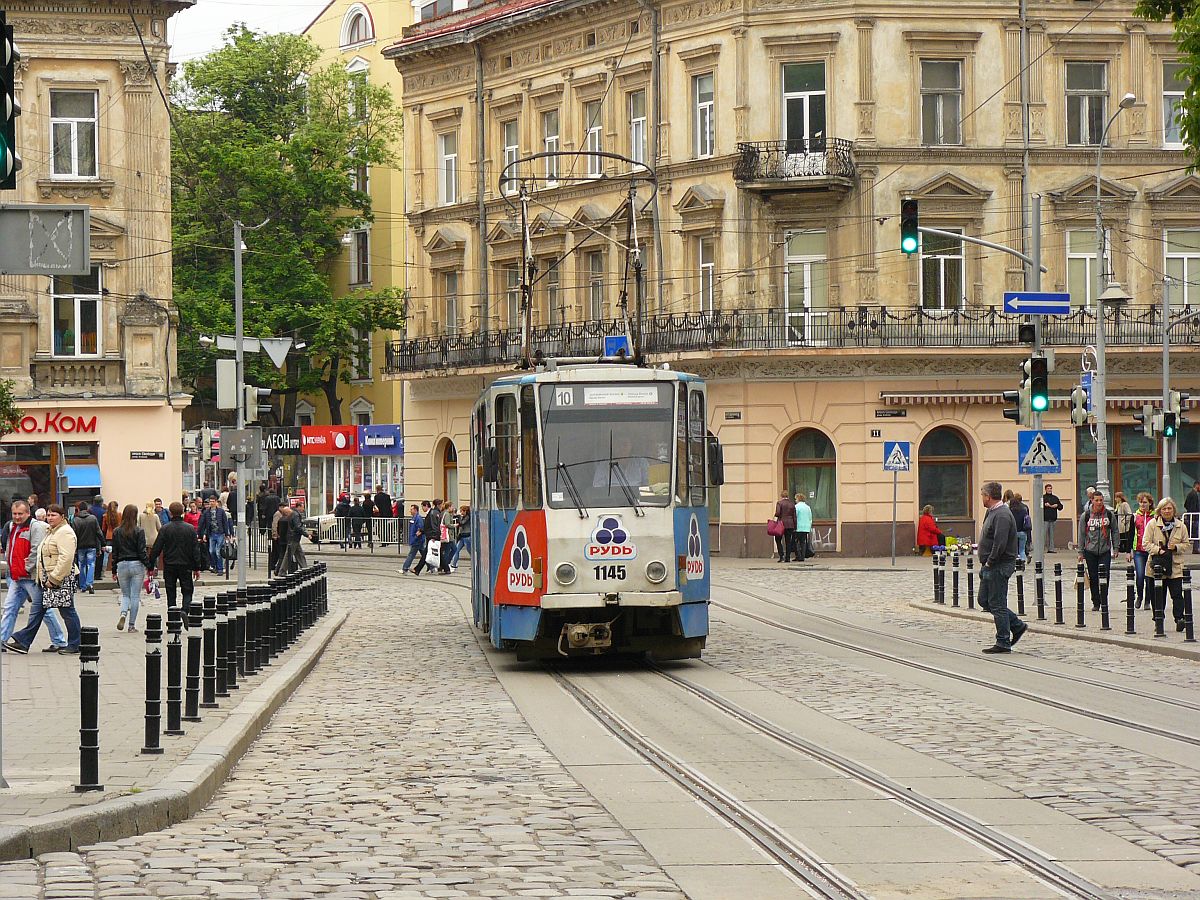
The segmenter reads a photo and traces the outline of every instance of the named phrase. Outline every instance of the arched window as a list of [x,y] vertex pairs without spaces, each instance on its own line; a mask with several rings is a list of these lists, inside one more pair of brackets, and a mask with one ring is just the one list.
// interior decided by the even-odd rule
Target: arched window
[[815,522],[831,524],[835,522],[837,509],[836,452],[833,444],[825,434],[815,429],[802,429],[788,441],[784,455],[785,482],[790,495],[800,492],[806,493],[808,503],[813,511]]
[[453,441],[447,439],[444,445],[442,460],[443,473],[442,498],[458,506],[458,460],[457,451]]
[[938,427],[927,434],[920,444],[918,453],[919,475],[919,506],[932,505],[938,517],[971,518],[971,455],[969,447],[961,433],[951,427]]
[[348,10],[343,20],[340,44],[343,48],[353,46],[375,38],[372,21],[365,7],[360,4],[356,4]]

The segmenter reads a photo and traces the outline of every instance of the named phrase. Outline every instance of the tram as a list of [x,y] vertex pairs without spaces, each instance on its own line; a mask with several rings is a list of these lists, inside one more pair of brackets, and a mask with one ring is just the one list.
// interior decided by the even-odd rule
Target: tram
[[710,572],[707,493],[724,481],[720,443],[707,430],[706,386],[700,378],[663,367],[645,368],[618,362],[550,363],[532,371],[499,378],[483,391],[471,413],[473,620],[497,648],[515,650],[521,660],[636,652],[663,659],[699,658],[707,637]]

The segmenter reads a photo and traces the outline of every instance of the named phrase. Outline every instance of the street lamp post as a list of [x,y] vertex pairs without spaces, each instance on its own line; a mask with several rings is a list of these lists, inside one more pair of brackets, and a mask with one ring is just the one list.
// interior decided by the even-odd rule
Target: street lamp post
[[1118,108],[1109,118],[1104,128],[1098,145],[1095,181],[1096,189],[1095,209],[1096,227],[1096,346],[1097,366],[1093,379],[1093,404],[1096,432],[1096,488],[1103,493],[1106,501],[1112,502],[1109,489],[1106,392],[1105,303],[1123,296],[1123,292],[1106,290],[1104,226],[1101,205],[1101,172],[1103,151],[1110,128],[1122,111],[1134,105],[1136,98],[1133,93],[1126,93],[1119,102]]
[[[233,243],[235,292],[235,346],[237,401],[236,421],[239,432],[246,427],[245,415],[244,360],[242,261],[243,244],[242,235],[243,223],[235,218]],[[237,504],[241,508],[233,510],[236,517],[237,569],[237,589],[245,590],[247,582],[246,564],[248,552],[246,513],[247,488],[243,456],[239,456],[236,462],[237,486]]]

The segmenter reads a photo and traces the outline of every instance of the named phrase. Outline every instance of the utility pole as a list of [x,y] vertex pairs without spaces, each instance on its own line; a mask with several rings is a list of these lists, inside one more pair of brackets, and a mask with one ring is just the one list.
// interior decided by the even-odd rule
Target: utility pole
[[[1033,292],[1041,291],[1041,194],[1030,196],[1030,256],[1033,262],[1026,266],[1026,289]],[[1032,546],[1032,555],[1035,563],[1043,563],[1045,555],[1043,489],[1043,475],[1033,474],[1033,494],[1030,505],[1033,525]],[[1038,356],[1043,352],[1042,337],[1042,316],[1033,316],[1034,334],[1033,353]],[[1032,416],[1032,426],[1036,431],[1042,428],[1042,412],[1033,409]]]
[[[1170,341],[1169,331],[1170,317],[1170,290],[1172,278],[1168,275],[1164,277],[1163,288],[1162,319],[1162,392],[1164,413],[1170,409],[1170,382],[1169,363]],[[1162,491],[1160,498],[1170,496],[1170,483],[1171,439],[1162,436]]]
[[[245,430],[245,393],[243,315],[242,233],[243,227],[241,221],[235,219],[233,244],[235,289],[234,299],[235,311],[235,349],[237,396],[236,422],[239,431]],[[246,512],[246,501],[248,487],[245,478],[244,455],[239,453],[236,460],[237,504],[241,508],[233,510],[236,517],[235,537],[237,545],[237,589],[244,590],[247,584],[246,564],[248,555]]]

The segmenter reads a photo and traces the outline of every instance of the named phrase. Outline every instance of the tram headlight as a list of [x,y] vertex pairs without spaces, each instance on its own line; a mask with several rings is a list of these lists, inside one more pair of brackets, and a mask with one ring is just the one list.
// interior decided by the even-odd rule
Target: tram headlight
[[658,584],[664,581],[667,575],[667,568],[663,562],[655,560],[647,564],[645,570],[647,579],[654,584]]
[[568,562],[561,562],[555,569],[555,577],[557,582],[563,585],[569,585],[575,582],[577,575],[577,571],[574,565]]

